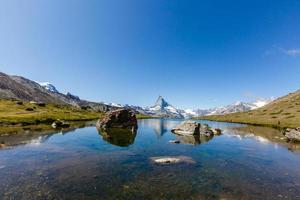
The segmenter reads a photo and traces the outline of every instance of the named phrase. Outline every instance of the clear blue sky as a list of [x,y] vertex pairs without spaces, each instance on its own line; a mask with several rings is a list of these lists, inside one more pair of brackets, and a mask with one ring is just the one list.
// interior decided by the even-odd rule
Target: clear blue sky
[[88,100],[135,104],[144,106],[153,104],[158,95],[162,95],[175,106],[183,108],[205,108],[228,104],[238,100],[249,101],[256,97],[280,96],[300,88],[300,0],[294,0],[254,0],[248,1],[234,0],[192,0],[188,1],[180,0],[65,0],[0,0],[0,71],[10,74],[22,75],[33,80],[52,82],[62,92],[68,91]]

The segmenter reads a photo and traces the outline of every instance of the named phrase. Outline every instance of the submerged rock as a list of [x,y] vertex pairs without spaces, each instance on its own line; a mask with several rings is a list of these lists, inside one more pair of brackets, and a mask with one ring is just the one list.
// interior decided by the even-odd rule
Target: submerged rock
[[173,157],[173,156],[171,157],[164,156],[160,157],[151,157],[150,160],[155,163],[158,164],[164,165],[171,164],[185,163],[194,164],[195,162],[191,157],[183,156],[177,156]]
[[284,133],[285,136],[288,140],[293,141],[300,142],[300,126],[299,128],[291,129],[287,129]]
[[137,120],[134,111],[127,109],[119,109],[117,110],[116,110],[108,112],[104,118],[99,120],[98,121],[96,125],[98,129],[106,129],[104,130],[111,128],[124,128],[134,130],[136,130],[138,126],[137,125]]
[[60,120],[57,120],[53,122],[51,126],[56,129],[57,128],[69,128],[70,126],[70,124],[64,121]]
[[198,123],[194,121],[188,120],[189,121],[184,121],[184,122],[178,125],[174,128],[171,131],[176,134],[181,135],[194,135],[199,134],[200,128],[200,123]]

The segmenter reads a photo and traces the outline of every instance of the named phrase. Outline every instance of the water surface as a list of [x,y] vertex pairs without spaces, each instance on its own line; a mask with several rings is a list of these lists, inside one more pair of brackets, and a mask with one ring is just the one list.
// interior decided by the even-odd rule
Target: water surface
[[[223,135],[211,138],[195,137],[180,137],[171,133],[170,129],[178,124],[181,120],[146,119],[148,120],[139,120],[139,128],[136,134],[126,135],[117,133],[113,134],[101,133],[94,127],[86,127],[64,132],[44,133],[23,133],[7,136],[1,136],[0,141],[3,147],[0,151],[0,193],[1,199],[300,199],[300,162],[299,145],[286,142],[278,130],[269,128],[217,122],[205,122],[211,126],[223,129]],[[152,162],[151,158],[161,156],[189,157],[194,162],[187,162],[171,165],[159,165]],[[169,140],[180,140],[181,144],[170,144]]]

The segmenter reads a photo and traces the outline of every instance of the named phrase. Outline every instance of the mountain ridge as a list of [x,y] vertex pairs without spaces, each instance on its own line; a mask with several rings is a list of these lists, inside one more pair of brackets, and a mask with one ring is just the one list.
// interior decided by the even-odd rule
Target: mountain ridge
[[132,105],[123,105],[115,103],[100,103],[83,100],[79,97],[70,93],[64,94],[60,93],[58,89],[54,85],[49,82],[36,82],[20,76],[11,76],[4,73],[0,72],[0,98],[9,99],[18,99],[28,101],[32,101],[65,105],[70,105],[87,109],[91,109],[104,112],[112,109],[125,108],[131,109],[141,114],[153,117],[166,118],[191,118],[212,115],[221,115],[238,112],[253,110],[265,105],[271,100],[250,103],[240,102],[217,108],[203,109],[180,109],[173,106],[161,96],[158,97],[153,106],[147,107],[143,107]]
[[294,92],[279,98],[260,108],[252,110],[245,112],[241,112],[222,115],[216,115],[200,117],[199,119],[204,119],[209,120],[229,122],[242,123],[249,124],[270,126],[277,127],[285,128],[287,127],[291,128],[295,128],[300,126],[300,89]]
[[60,93],[53,85],[47,82],[47,84],[40,84],[36,82],[21,76],[10,75],[0,72],[0,99],[16,99],[24,101],[34,101],[39,102],[73,106],[78,107],[95,110],[96,111],[102,111],[102,112],[110,110],[114,108],[113,106],[109,106],[102,103],[91,102],[86,100],[82,100],[78,97],[70,93],[64,94]]

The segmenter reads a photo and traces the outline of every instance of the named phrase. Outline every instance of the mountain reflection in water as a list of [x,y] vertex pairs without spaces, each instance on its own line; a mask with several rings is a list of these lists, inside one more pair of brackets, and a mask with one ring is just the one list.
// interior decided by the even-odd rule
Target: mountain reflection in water
[[237,137],[241,139],[252,139],[260,143],[266,143],[264,144],[270,143],[274,144],[274,146],[280,145],[284,147],[293,152],[300,153],[300,143],[288,142],[286,139],[283,134],[283,130],[273,128],[269,127],[258,126],[254,126],[248,125],[250,126],[234,127],[230,127],[226,128],[225,133],[231,136]]
[[[139,126],[137,133],[123,132],[119,130],[115,132],[98,132],[95,126],[87,127],[83,125],[75,126],[71,129],[55,130],[45,130],[38,127],[24,130],[16,134],[0,136],[0,140],[7,148],[0,149],[0,194],[1,200],[22,199],[39,199],[43,200],[58,199],[72,199],[76,200],[87,199],[95,200],[100,199],[108,200],[117,199],[209,199],[217,200],[224,199],[238,200],[267,199],[300,199],[300,164],[299,145],[286,142],[280,131],[272,128],[247,126],[238,124],[216,122],[200,121],[214,128],[219,128],[223,130],[223,135],[210,138],[196,136],[184,137],[176,135],[169,131],[182,120],[160,119],[139,120]],[[186,158],[193,160],[193,164],[181,162],[175,164],[159,165],[154,164],[150,159],[159,157]],[[181,144],[170,144],[169,140],[180,140]]]

